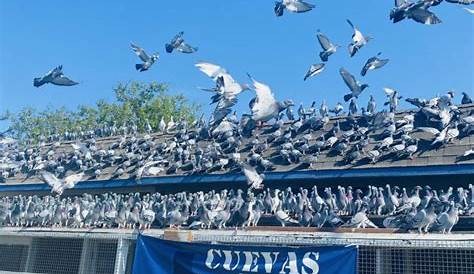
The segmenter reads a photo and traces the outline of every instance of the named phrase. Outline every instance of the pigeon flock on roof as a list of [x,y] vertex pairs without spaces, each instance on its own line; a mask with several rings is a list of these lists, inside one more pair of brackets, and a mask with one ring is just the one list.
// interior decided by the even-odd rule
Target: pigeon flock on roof
[[290,186],[282,191],[278,189],[267,189],[260,193],[229,190],[190,193],[186,192],[164,195],[159,193],[147,194],[132,193],[126,194],[111,193],[93,196],[89,194],[64,198],[49,196],[20,196],[0,198],[0,226],[33,227],[111,228],[136,228],[140,229],[174,227],[186,227],[192,229],[238,227],[269,225],[312,227],[321,228],[325,227],[372,228],[379,227],[371,220],[380,219],[383,227],[405,231],[414,230],[420,233],[437,232],[450,233],[459,220],[459,215],[470,215],[474,213],[474,187],[469,184],[469,189],[457,188],[437,191],[428,186],[416,187],[411,190],[388,185],[384,187],[368,186],[367,190],[340,187],[333,193],[330,187],[320,190],[315,186],[310,190],[301,188],[295,193]]
[[[28,226],[118,227],[182,226],[197,227],[256,226],[262,216],[273,216],[283,225],[292,223],[304,226],[321,226],[375,227],[369,215],[386,216],[383,225],[390,228],[411,229],[427,232],[431,229],[449,233],[458,220],[458,213],[471,215],[474,202],[466,197],[474,191],[460,188],[453,194],[453,188],[439,194],[428,187],[414,189],[410,197],[405,189],[370,187],[366,192],[339,187],[336,195],[328,187],[320,197],[315,187],[310,194],[304,188],[295,194],[290,190],[265,190],[265,173],[278,170],[319,169],[323,159],[331,158],[336,165],[343,168],[374,165],[384,161],[394,162],[415,158],[428,151],[435,151],[474,134],[474,112],[470,95],[462,93],[461,104],[455,104],[453,91],[431,98],[404,98],[417,109],[399,113],[399,104],[403,97],[397,89],[383,88],[387,98],[381,109],[371,95],[366,107],[359,107],[358,97],[370,86],[361,82],[345,68],[340,68],[339,73],[349,91],[342,97],[348,104],[346,112],[341,101],[331,108],[323,99],[318,109],[315,101],[307,108],[301,104],[295,113],[293,100],[277,98],[268,84],[258,81],[248,73],[250,84],[238,82],[222,66],[206,62],[199,62],[194,66],[212,80],[213,87],[201,89],[210,93],[211,103],[216,106],[208,122],[202,117],[190,124],[179,119],[161,120],[157,129],[146,123],[145,132],[139,132],[136,125],[104,125],[100,128],[86,129],[41,137],[38,144],[21,145],[4,134],[0,134],[0,182],[42,181],[50,186],[54,196],[32,197],[19,196],[0,198],[0,225]],[[63,192],[82,181],[133,178],[138,182],[145,177],[210,174],[243,173],[248,183],[247,195],[242,190],[204,193],[150,194],[109,194],[93,197],[88,194],[77,197],[60,198]],[[424,24],[436,24],[442,21],[429,9],[441,4],[443,0],[422,0],[415,2],[396,0],[389,17],[395,23],[408,18]],[[318,29],[316,36],[322,50],[319,54],[322,63],[312,64],[302,80],[307,80],[324,72],[327,60],[340,48]],[[79,84],[64,75],[61,65],[33,81],[35,88],[48,83],[60,86],[71,86]],[[275,3],[275,16],[281,16],[286,12],[301,13],[310,11],[316,6],[300,0],[283,0]],[[363,33],[352,21],[347,20],[353,32],[351,40],[347,47],[350,58],[359,53],[373,37]],[[148,70],[161,58],[157,52],[150,55],[140,46],[131,42],[131,48],[142,62],[134,66],[140,73]],[[180,32],[165,44],[165,52],[195,53],[198,49],[184,41],[184,33]],[[256,95],[249,103],[249,113],[238,116],[234,108],[240,93],[253,89]],[[371,71],[382,68],[390,62],[379,53],[367,60],[360,73],[362,77]],[[457,161],[471,160],[474,156],[474,147],[458,155]],[[473,0],[445,0],[450,3],[470,5]],[[350,216],[350,220],[344,223],[340,216]]]

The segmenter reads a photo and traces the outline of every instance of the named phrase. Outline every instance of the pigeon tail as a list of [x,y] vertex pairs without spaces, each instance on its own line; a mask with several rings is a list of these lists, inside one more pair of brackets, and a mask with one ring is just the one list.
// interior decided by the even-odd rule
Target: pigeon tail
[[141,71],[147,70],[145,68],[144,70],[144,65],[142,64],[136,64],[135,66],[136,70]]
[[39,87],[43,85],[45,83],[41,81],[41,78],[34,78],[33,84],[35,87]]
[[171,44],[167,43],[166,45],[165,43],[165,49],[167,53],[172,53],[174,49],[174,48]]
[[345,95],[344,96],[344,101],[347,102],[354,96],[351,94],[347,94]]
[[320,58],[323,62],[327,62],[328,60],[329,53],[325,51],[321,51],[323,52],[319,52],[321,53],[319,54]]

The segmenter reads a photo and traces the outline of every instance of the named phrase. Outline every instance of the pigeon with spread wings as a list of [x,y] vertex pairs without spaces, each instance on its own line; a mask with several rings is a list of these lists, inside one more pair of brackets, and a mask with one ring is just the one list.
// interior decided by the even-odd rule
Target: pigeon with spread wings
[[196,52],[198,49],[197,47],[193,47],[186,43],[185,42],[183,37],[184,33],[185,32],[179,32],[170,42],[165,44],[165,49],[167,53],[171,53],[175,50],[176,50],[182,53],[187,53],[187,54]]
[[49,172],[45,171],[41,171],[40,174],[40,178],[51,187],[51,193],[54,193],[58,195],[62,195],[62,194],[65,189],[69,189],[73,188],[76,184],[77,183],[82,180],[84,174],[83,172],[75,174],[70,175],[62,179],[57,178],[55,175]]
[[357,81],[353,75],[343,68],[341,68],[339,72],[344,81],[348,88],[349,88],[350,92],[349,94],[344,95],[344,99],[347,103],[352,97],[358,98],[358,97],[362,92],[362,91],[368,87],[370,87],[366,84],[361,84]]
[[45,84],[49,83],[60,86],[71,86],[79,84],[65,76],[64,75],[62,71],[62,65],[60,65],[47,73],[43,76],[38,78],[34,78],[33,84],[35,87],[39,87]]
[[144,62],[141,64],[136,64],[135,66],[136,70],[142,72],[147,70],[159,59],[159,55],[160,54],[156,53],[151,56],[148,55],[143,48],[133,43],[131,43],[132,50],[136,53],[135,54]]

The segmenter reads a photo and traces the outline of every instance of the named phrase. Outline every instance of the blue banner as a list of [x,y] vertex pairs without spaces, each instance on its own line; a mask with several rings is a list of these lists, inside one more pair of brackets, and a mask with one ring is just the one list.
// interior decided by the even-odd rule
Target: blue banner
[[218,273],[239,274],[243,273],[314,274],[356,274],[357,249],[355,246],[294,247],[245,246],[204,244],[167,241],[139,234],[137,241],[133,270],[133,274],[213,274]]

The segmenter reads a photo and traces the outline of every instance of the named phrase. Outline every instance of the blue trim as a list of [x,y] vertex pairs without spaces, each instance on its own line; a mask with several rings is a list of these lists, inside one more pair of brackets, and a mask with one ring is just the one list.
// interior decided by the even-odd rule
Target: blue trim
[[[461,164],[459,165],[417,166],[401,167],[366,168],[319,170],[276,172],[266,173],[265,181],[282,181],[321,180],[335,178],[343,179],[354,178],[395,177],[409,177],[428,176],[451,175],[474,175],[474,164]],[[148,178],[142,178],[139,183],[132,179],[118,179],[98,181],[87,181],[78,183],[75,188],[79,190],[125,188],[129,187],[148,186],[157,186],[191,184],[201,184],[199,183],[211,184],[235,182],[243,182],[246,180],[243,174],[238,173],[232,174],[213,174],[182,176],[172,176]],[[42,191],[48,191],[51,189],[46,184],[40,183],[32,184],[0,185],[0,192]]]

